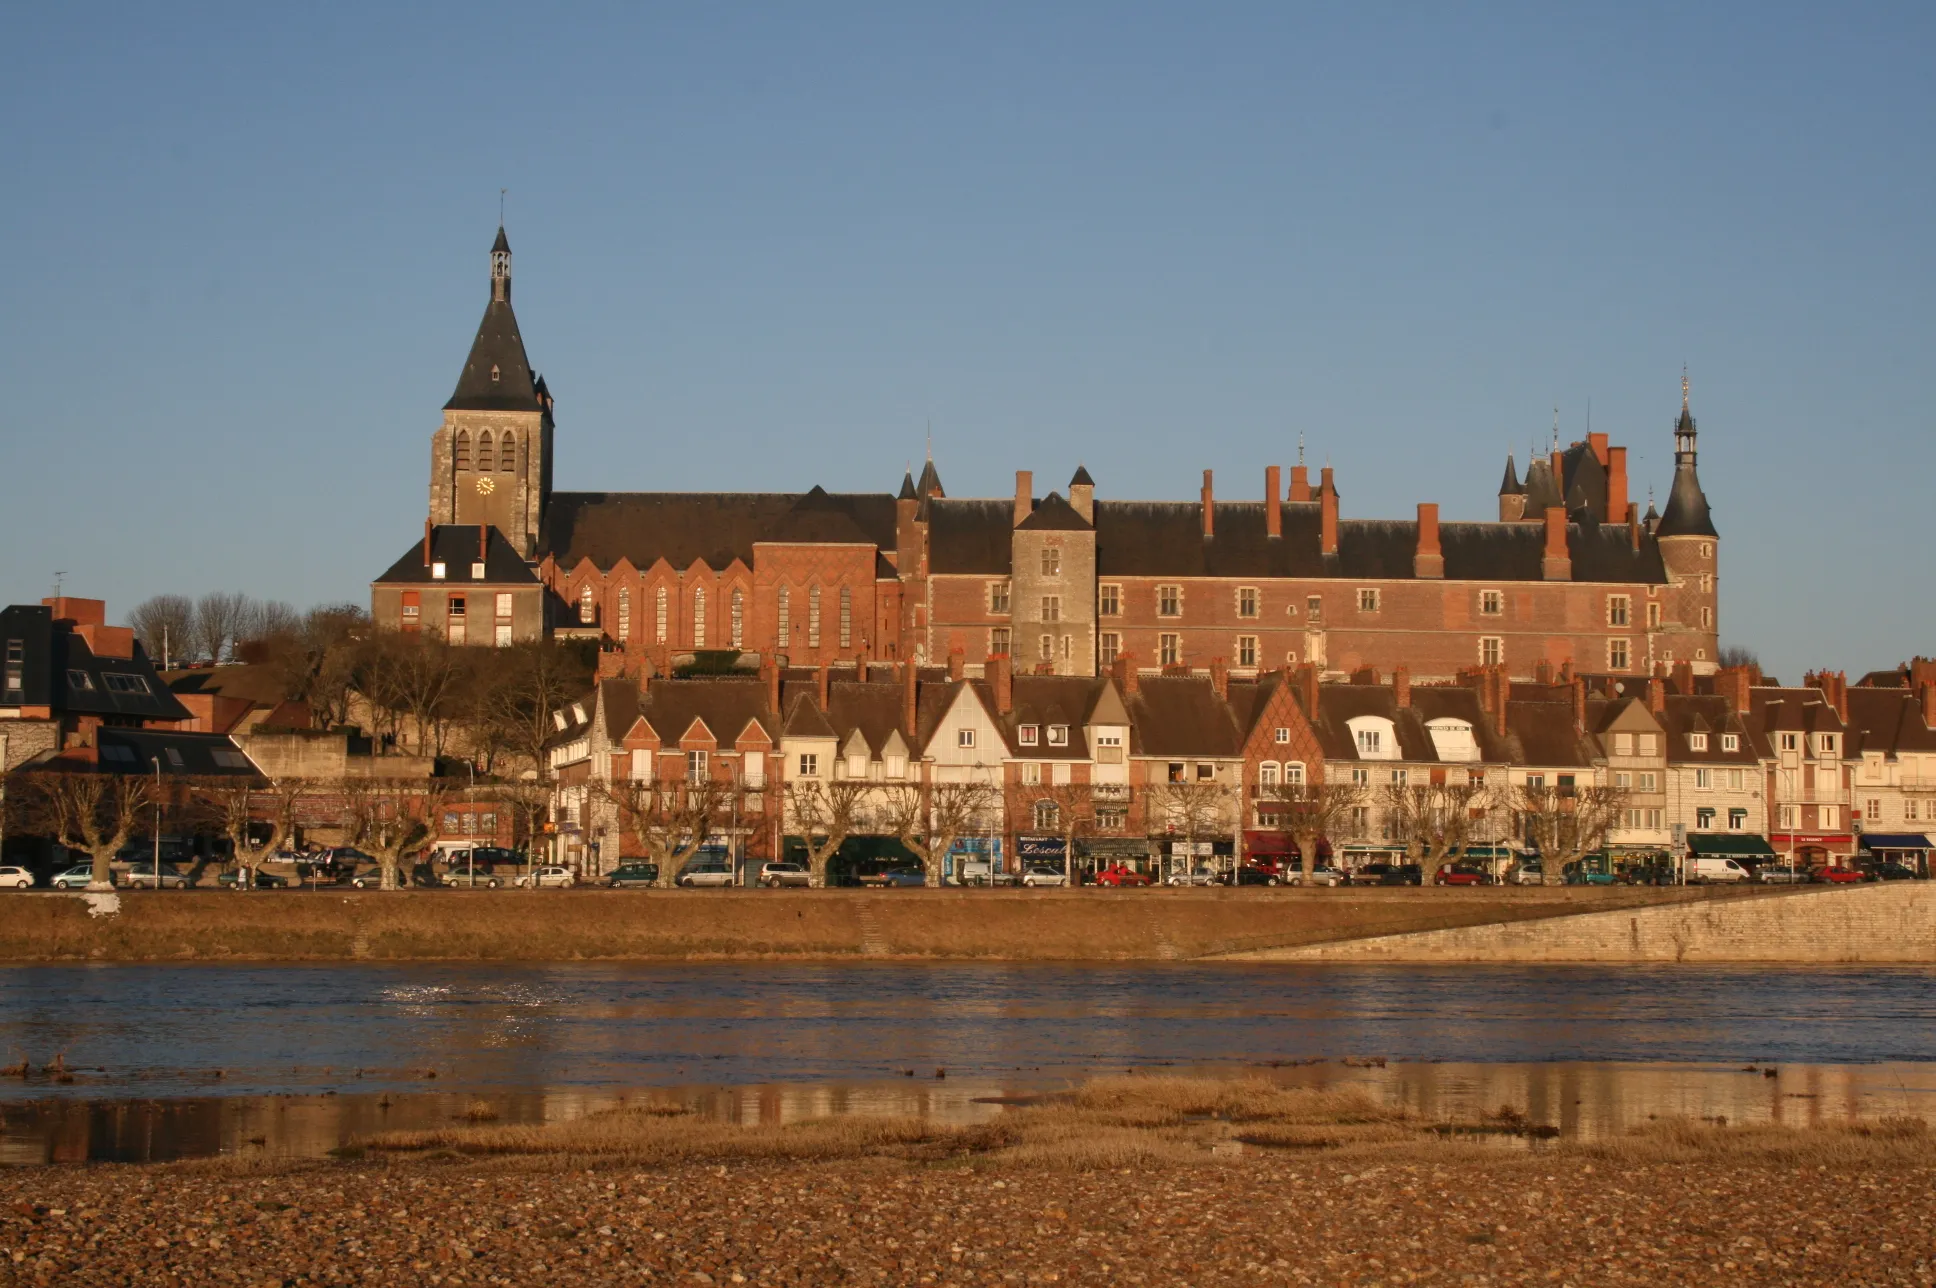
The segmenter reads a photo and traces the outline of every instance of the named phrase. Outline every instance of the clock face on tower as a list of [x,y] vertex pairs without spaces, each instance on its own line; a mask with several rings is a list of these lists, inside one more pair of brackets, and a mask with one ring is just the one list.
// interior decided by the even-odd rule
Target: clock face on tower
[[476,489],[480,495],[490,495],[494,490],[494,479],[488,476],[481,476],[476,481]]

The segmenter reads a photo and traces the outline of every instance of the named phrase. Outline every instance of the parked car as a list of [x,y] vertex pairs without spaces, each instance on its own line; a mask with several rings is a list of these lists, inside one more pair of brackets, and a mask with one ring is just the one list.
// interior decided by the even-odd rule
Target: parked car
[[[92,864],[82,864],[70,868],[54,876],[49,883],[52,888],[62,890],[86,888],[92,881]],[[111,883],[114,876],[111,870],[109,875]]]
[[1809,882],[1816,883],[1849,884],[1862,882],[1869,879],[1860,869],[1825,866],[1810,869]]
[[1774,864],[1764,864],[1755,869],[1754,880],[1764,884],[1792,884],[1805,883],[1810,880],[1810,872],[1804,868]]
[[923,868],[916,866],[904,866],[886,869],[878,874],[878,879],[868,881],[868,884],[876,884],[884,888],[905,887],[922,887],[926,885],[926,874]]
[[1058,865],[1036,863],[1026,866],[1019,883],[1026,888],[1062,887],[1068,884],[1067,873]]
[[273,889],[286,888],[290,883],[285,877],[256,868],[252,870],[252,881],[246,884],[241,881],[241,872],[232,868],[217,875],[217,886],[240,890],[247,890],[252,886],[257,889]]
[[762,867],[758,877],[759,884],[769,888],[778,888],[784,886],[810,886],[812,873],[808,865],[793,861],[766,862]]
[[[516,879],[517,887],[534,889],[543,888],[568,888],[575,884],[575,876],[570,868],[556,865],[546,865],[535,868],[529,873]],[[493,888],[497,882],[492,881]]]
[[705,886],[721,887],[730,886],[734,880],[730,865],[723,859],[703,858],[692,860],[685,865],[675,879],[675,885],[690,888]]
[[1686,860],[1683,868],[1684,880],[1691,884],[1746,882],[1752,877],[1750,871],[1734,858],[1724,856],[1702,855],[1690,855]]
[[1870,870],[1873,879],[1880,881],[1913,880],[1923,879],[1914,868],[1904,864],[1890,861],[1876,863]]
[[1337,887],[1348,883],[1346,874],[1333,867],[1322,866],[1314,868],[1307,876],[1301,869],[1296,867],[1289,869],[1286,875],[1287,883],[1294,886],[1311,885],[1316,886]]
[[1616,885],[1617,877],[1607,866],[1586,860],[1578,860],[1565,866],[1563,870],[1563,883],[1570,885]]
[[189,885],[188,878],[167,862],[160,865],[158,877],[155,864],[151,861],[133,865],[125,875],[125,883],[134,888],[147,888],[176,889],[185,888]]
[[1173,887],[1192,886],[1207,886],[1217,884],[1220,874],[1214,869],[1206,865],[1197,865],[1184,872],[1173,872],[1167,879],[1167,884]]
[[[447,868],[442,875],[442,884],[463,888],[476,888],[497,889],[504,881],[487,866]],[[526,885],[526,879],[521,877],[515,882],[520,886]],[[544,871],[548,869],[538,869],[534,871]]]
[[1243,864],[1233,873],[1225,873],[1219,880],[1224,885],[1245,886],[1252,885],[1274,887],[1284,884],[1283,875],[1275,868],[1252,864]]
[[1476,865],[1457,863],[1440,868],[1435,875],[1434,884],[1444,886],[1476,886],[1488,884],[1490,880],[1489,875],[1484,869]]
[[1363,866],[1349,876],[1352,885],[1378,885],[1383,886],[1422,885],[1422,867],[1417,864],[1395,864],[1387,862],[1374,862]]
[[1153,879],[1149,874],[1133,869],[1118,861],[1103,868],[1094,875],[1094,883],[1100,886],[1107,886],[1119,888],[1132,887],[1148,887],[1153,885]]
[[658,884],[660,870],[658,864],[647,862],[634,862],[620,865],[607,875],[606,884],[612,888],[638,888],[653,887]]
[[33,875],[27,868],[13,866],[0,866],[0,888],[25,889],[30,888],[34,883]]
[[996,871],[992,861],[985,859],[968,859],[959,864],[955,883],[966,886],[982,886],[1014,884],[1015,877]]
[[1522,858],[1512,868],[1506,878],[1506,883],[1524,885],[1539,885],[1543,883],[1543,868],[1539,858]]

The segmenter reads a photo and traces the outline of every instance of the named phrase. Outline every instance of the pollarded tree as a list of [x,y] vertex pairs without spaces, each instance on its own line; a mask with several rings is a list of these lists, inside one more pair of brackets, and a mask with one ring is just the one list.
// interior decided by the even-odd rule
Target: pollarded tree
[[673,779],[654,781],[622,778],[596,786],[600,795],[614,806],[621,826],[631,833],[638,845],[658,866],[658,884],[670,887],[680,870],[732,814],[740,788],[732,782],[707,776],[695,780]]
[[156,801],[154,782],[145,775],[124,775],[88,770],[37,769],[13,776],[13,783],[27,792],[30,824],[69,848],[86,852],[91,858],[90,890],[112,890],[112,864],[116,855],[143,824]]
[[893,832],[900,844],[921,861],[929,886],[941,884],[943,863],[956,840],[984,828],[998,812],[1002,795],[994,785],[984,782],[897,783],[883,789],[881,810],[883,830]]
[[1097,816],[1094,795],[1090,783],[1062,783],[1018,784],[1010,790],[1014,807],[1034,832],[1057,835],[1063,844],[1065,876],[1071,888],[1080,885],[1073,851],[1077,839],[1091,835],[1096,829]]
[[1311,782],[1301,777],[1261,785],[1260,791],[1283,830],[1291,835],[1298,847],[1301,872],[1307,882],[1315,868],[1319,842],[1336,836],[1367,799],[1367,787],[1348,780]]
[[1391,784],[1383,791],[1386,814],[1393,836],[1418,850],[1424,883],[1432,883],[1453,852],[1462,849],[1480,833],[1492,805],[1491,793],[1484,781],[1458,783]]
[[215,827],[232,842],[234,862],[246,872],[254,870],[294,834],[298,810],[309,794],[309,783],[292,777],[275,782],[240,776],[201,779],[192,784],[189,792],[199,819]]
[[1542,783],[1514,787],[1512,808],[1520,824],[1520,833],[1540,851],[1542,884],[1563,884],[1565,867],[1604,844],[1610,832],[1619,822],[1630,794],[1622,788],[1602,786],[1548,786]]
[[381,890],[398,889],[398,873],[402,857],[426,843],[436,833],[437,817],[450,790],[450,783],[441,779],[352,778],[341,781],[340,793],[345,809],[344,829],[349,844],[362,848],[378,861]]
[[849,836],[864,829],[863,805],[866,795],[877,786],[864,781],[801,779],[785,784],[786,827],[802,839],[808,855],[812,885],[825,886],[827,866]]
[[1229,820],[1232,792],[1225,783],[1212,778],[1167,782],[1150,789],[1148,825],[1154,835],[1160,826],[1163,835],[1189,842],[1191,868],[1196,866],[1198,845],[1202,839],[1217,836]]

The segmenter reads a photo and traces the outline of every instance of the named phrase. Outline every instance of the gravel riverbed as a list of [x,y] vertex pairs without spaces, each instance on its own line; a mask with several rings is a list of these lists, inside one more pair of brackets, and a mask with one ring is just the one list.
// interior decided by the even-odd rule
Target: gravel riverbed
[[1298,1158],[1255,1152],[1199,1164],[1124,1171],[1062,1171],[996,1164],[921,1164],[884,1160],[583,1170],[502,1160],[347,1162],[255,1170],[221,1163],[33,1168],[0,1172],[0,1285],[234,1285],[1041,1284],[1936,1284],[1936,1243],[1928,1223],[1934,1166],[1855,1171],[1748,1163],[1621,1163],[1568,1155],[1492,1157],[1477,1149],[1406,1161]]

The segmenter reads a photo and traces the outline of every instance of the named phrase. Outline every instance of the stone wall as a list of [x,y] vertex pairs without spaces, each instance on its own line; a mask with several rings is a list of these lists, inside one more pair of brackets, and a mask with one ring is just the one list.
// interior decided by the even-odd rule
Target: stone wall
[[1936,963],[1936,886],[1915,881],[1845,888],[1804,889],[1766,897],[1695,902],[1553,917],[1541,920],[1485,924],[1231,954],[1232,959],[1256,960],[1419,963],[1704,963],[1749,962],[1808,964],[1855,963]]

